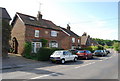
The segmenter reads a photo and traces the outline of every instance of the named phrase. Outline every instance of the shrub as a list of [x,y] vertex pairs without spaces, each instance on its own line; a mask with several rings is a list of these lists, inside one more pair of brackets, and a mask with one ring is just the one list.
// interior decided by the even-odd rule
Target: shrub
[[64,49],[54,48],[49,48],[43,47],[42,49],[41,47],[37,54],[37,58],[39,58],[36,60],[41,61],[45,61],[49,60],[50,56],[54,51],[58,50],[62,50]]
[[24,52],[23,56],[26,58],[30,59],[31,58],[31,54],[32,46],[31,42],[26,42],[24,46]]
[[46,47],[48,41],[45,39],[41,39],[42,45],[42,47]]
[[115,42],[113,45],[115,51],[120,51],[120,43],[119,42]]
[[99,47],[98,45],[98,50],[103,50],[104,48],[101,44]]

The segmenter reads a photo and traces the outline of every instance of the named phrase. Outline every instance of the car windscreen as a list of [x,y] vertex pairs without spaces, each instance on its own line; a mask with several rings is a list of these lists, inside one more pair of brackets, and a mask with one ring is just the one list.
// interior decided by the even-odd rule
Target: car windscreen
[[78,51],[78,53],[85,53],[85,51]]
[[63,51],[56,51],[52,54],[55,55],[59,55],[63,53]]

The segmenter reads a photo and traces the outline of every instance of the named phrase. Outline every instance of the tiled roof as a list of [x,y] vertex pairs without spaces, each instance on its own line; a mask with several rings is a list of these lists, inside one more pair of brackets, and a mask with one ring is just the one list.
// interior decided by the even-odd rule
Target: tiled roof
[[33,26],[46,28],[51,29],[60,30],[60,28],[53,23],[53,22],[48,20],[42,19],[39,21],[38,22],[37,17],[32,16],[20,13],[17,12],[16,14],[19,15],[20,19],[21,18],[25,25],[29,25]]
[[59,27],[71,36],[76,37],[80,37],[72,31],[64,28],[63,27]]
[[6,9],[1,7],[0,8],[0,12],[3,12],[1,13],[0,14],[0,18],[7,19],[11,20],[11,18]]

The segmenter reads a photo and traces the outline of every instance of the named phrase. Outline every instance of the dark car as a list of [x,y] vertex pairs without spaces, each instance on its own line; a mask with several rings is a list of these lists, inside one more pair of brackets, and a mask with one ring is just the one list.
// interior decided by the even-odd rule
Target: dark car
[[79,60],[81,58],[90,59],[88,58],[93,58],[93,53],[92,55],[91,51],[87,50],[80,50],[75,54],[78,55]]
[[78,51],[79,50],[73,49],[69,49],[69,50],[72,54],[76,54]]
[[111,52],[108,50],[106,50],[107,54],[109,54]]
[[107,54],[108,53],[104,50],[95,50],[93,54],[95,56],[106,56]]

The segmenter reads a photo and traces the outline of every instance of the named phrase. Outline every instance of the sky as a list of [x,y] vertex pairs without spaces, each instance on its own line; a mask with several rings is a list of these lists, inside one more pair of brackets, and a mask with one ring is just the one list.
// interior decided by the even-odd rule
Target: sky
[[[39,10],[42,14],[43,15],[43,19],[45,19],[53,21],[56,25],[66,28],[68,23],[71,27],[72,32],[73,31],[80,36],[85,32],[93,38],[97,38],[114,40],[118,40],[118,4],[117,0],[96,0],[75,0],[4,0],[0,1],[0,6],[6,8],[12,19],[13,19],[14,16],[16,12],[18,12],[36,17]],[[40,4],[41,2],[41,6]]]

